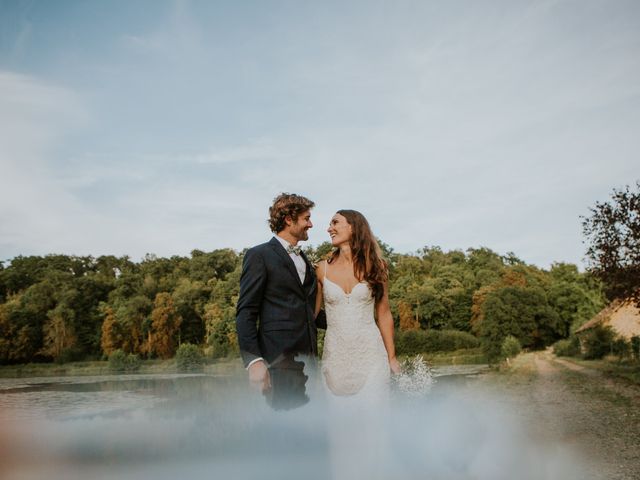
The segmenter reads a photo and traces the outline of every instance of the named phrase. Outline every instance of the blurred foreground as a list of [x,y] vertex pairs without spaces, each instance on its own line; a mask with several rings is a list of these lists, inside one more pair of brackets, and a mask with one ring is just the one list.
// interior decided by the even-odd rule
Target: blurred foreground
[[[271,411],[262,397],[249,391],[244,370],[217,375],[133,375],[44,379],[0,379],[0,476],[5,479],[155,479],[196,478],[307,479],[352,478],[356,471],[369,478],[432,479],[565,479],[608,478],[581,454],[581,445],[567,440],[556,432],[537,429],[531,414],[546,414],[522,403],[527,397],[523,393],[536,382],[526,375],[507,376],[479,375],[476,367],[440,369],[437,383],[427,395],[412,399],[396,393],[389,409],[339,411],[324,394],[314,373],[310,372],[309,404],[288,412]],[[540,407],[539,399],[530,397],[536,409]]]

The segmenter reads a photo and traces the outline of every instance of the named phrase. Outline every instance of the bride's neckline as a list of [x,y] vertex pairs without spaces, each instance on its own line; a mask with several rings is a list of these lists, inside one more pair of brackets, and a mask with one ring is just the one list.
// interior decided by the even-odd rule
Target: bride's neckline
[[351,289],[349,293],[348,293],[338,284],[330,279],[325,274],[324,279],[324,280],[334,285],[342,291],[342,292],[345,296],[349,296],[352,294],[356,287],[360,286],[358,285],[366,284],[366,282],[362,281],[355,284]]

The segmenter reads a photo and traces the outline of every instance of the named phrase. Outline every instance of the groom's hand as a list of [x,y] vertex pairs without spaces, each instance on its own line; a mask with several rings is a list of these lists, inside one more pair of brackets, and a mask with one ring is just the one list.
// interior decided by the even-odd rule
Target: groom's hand
[[255,388],[264,393],[271,389],[271,384],[269,372],[264,361],[261,360],[256,362],[249,367],[249,376],[250,384]]

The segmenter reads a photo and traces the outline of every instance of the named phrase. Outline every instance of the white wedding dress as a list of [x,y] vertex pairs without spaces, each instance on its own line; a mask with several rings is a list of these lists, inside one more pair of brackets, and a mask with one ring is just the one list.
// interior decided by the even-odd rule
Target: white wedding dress
[[385,422],[388,417],[390,370],[387,354],[380,331],[375,321],[374,313],[375,303],[370,287],[366,282],[358,283],[349,294],[326,276],[326,266],[323,284],[324,307],[327,319],[327,328],[324,341],[321,369],[329,410],[327,415],[332,476],[333,480],[352,480],[356,478],[366,478],[370,480],[393,478],[393,472],[388,471],[389,464],[386,460],[389,450]]
[[323,293],[327,324],[322,360],[322,373],[329,395],[344,397],[344,402],[375,402],[384,401],[389,392],[390,371],[387,354],[379,329],[375,321],[374,312],[375,302],[369,286],[366,282],[357,283],[350,293],[346,293],[341,287],[326,277],[326,263],[323,285]]

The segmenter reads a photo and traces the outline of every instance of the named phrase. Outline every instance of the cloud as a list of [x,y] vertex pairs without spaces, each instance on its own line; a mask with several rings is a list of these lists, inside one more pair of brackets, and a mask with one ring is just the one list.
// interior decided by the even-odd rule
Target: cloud
[[69,234],[65,227],[73,216],[83,214],[82,205],[55,183],[55,173],[50,158],[66,134],[84,124],[88,118],[80,99],[72,92],[63,88],[49,85],[33,77],[4,71],[0,73],[0,159],[2,170],[2,188],[0,192],[0,223],[2,230],[0,249],[5,253],[18,253],[17,247],[28,251],[45,242],[51,245],[59,245]]
[[[580,219],[589,205],[634,176],[638,145],[636,105],[638,96],[637,9],[588,4],[577,14],[569,3],[462,4],[445,8],[419,1],[410,8],[354,4],[336,9],[298,3],[285,9],[176,3],[169,13],[154,13],[116,27],[107,21],[99,37],[86,32],[87,48],[65,56],[65,70],[25,76],[5,71],[0,79],[1,162],[8,172],[0,215],[3,225],[2,256],[33,252],[129,253],[136,258],[148,251],[161,255],[184,254],[195,248],[244,247],[267,239],[266,213],[273,196],[282,191],[299,192],[316,201],[311,242],[326,241],[325,224],[337,208],[357,208],[368,216],[376,234],[399,251],[411,251],[426,245],[440,245],[445,249],[484,245],[503,252],[510,250],[530,262],[545,266],[554,260],[581,261]],[[66,50],[58,42],[42,50]],[[55,87],[64,81],[75,88]]]
[[271,161],[279,159],[286,159],[286,154],[279,150],[266,139],[258,139],[247,144],[233,147],[223,148],[189,156],[185,156],[187,161],[192,160],[201,164],[210,164],[237,163],[259,161]]
[[154,57],[178,63],[204,57],[206,41],[199,23],[194,16],[189,7],[189,2],[179,1],[174,1],[168,14],[160,26],[150,31],[139,33],[124,33],[120,35],[119,40],[120,45],[137,55]]

